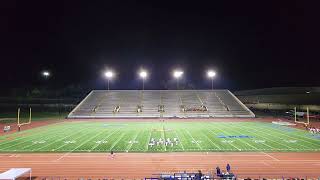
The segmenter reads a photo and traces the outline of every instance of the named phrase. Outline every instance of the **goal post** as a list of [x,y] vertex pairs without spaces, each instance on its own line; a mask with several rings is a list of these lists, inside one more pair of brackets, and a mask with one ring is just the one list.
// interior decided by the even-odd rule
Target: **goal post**
[[310,121],[309,116],[309,107],[307,107],[306,112],[306,114],[307,122],[302,122],[297,120],[297,109],[298,108],[294,107],[294,117],[295,123],[300,123],[305,125],[309,125]]
[[19,108],[18,107],[17,114],[17,123],[18,127],[21,127],[23,125],[31,124],[32,118],[32,109],[30,106],[29,111],[29,115],[28,122],[25,122],[21,123],[20,120],[21,109]]

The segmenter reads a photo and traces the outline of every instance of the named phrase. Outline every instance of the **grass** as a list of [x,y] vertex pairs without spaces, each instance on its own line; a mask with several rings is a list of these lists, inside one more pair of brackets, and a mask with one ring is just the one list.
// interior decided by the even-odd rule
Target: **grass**
[[[252,151],[259,152],[280,151],[289,152],[320,151],[320,139],[311,135],[305,131],[288,127],[284,127],[270,123],[258,122],[131,122],[123,123],[78,121],[80,122],[67,122],[49,125],[3,136],[0,136],[0,152],[109,152],[112,150],[116,152],[196,152],[201,151],[205,152],[218,151],[222,152],[227,151]],[[156,140],[169,138],[172,140],[175,138],[180,139],[178,144],[166,146],[162,144],[152,147],[148,145],[151,138]]]

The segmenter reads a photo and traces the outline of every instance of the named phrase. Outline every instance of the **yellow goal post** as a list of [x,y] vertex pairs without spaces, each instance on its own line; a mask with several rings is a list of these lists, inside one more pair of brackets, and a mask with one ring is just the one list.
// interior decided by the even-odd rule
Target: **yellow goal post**
[[30,106],[29,111],[29,118],[28,122],[20,123],[20,112],[21,112],[20,108],[18,108],[17,117],[17,123],[18,127],[25,125],[31,124],[32,118],[32,110]]

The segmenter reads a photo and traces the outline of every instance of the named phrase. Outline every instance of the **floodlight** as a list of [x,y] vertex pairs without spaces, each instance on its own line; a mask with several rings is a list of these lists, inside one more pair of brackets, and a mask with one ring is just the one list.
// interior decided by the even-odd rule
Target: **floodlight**
[[145,79],[148,75],[147,71],[143,70],[142,69],[139,73],[139,76],[143,79]]
[[176,69],[173,73],[173,76],[177,79],[178,79],[183,75],[183,71],[177,70]]
[[46,78],[50,76],[50,72],[48,71],[44,71],[43,70],[42,75]]
[[114,75],[115,74],[111,71],[106,71],[105,74],[106,78],[111,79]]
[[210,78],[212,78],[216,76],[216,72],[212,70],[210,70],[207,72],[207,76]]

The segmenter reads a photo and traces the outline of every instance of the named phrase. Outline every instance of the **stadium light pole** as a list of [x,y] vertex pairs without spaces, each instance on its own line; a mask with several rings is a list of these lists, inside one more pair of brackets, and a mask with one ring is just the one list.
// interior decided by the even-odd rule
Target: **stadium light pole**
[[211,90],[213,90],[213,80],[216,75],[216,72],[212,70],[211,70],[207,71],[207,73],[208,78],[212,79],[211,80]]
[[141,70],[139,73],[139,75],[142,79],[142,90],[144,90],[144,82],[148,75],[148,72],[145,70]]
[[104,74],[107,79],[107,84],[108,92],[110,90],[109,87],[109,81],[113,78],[114,74],[112,71],[106,71],[105,74]]
[[173,73],[174,78],[177,79],[177,89],[179,89],[179,80],[182,76],[184,72],[180,70],[175,70]]

